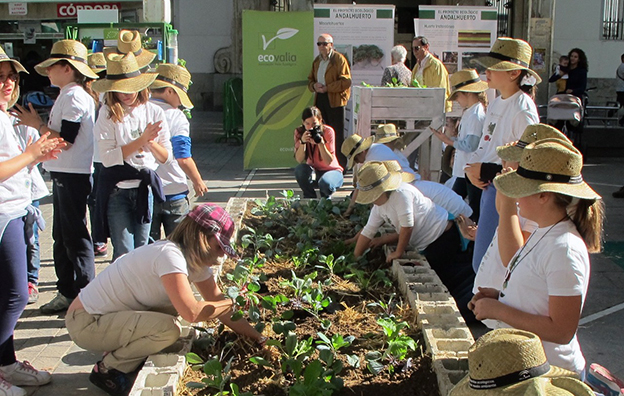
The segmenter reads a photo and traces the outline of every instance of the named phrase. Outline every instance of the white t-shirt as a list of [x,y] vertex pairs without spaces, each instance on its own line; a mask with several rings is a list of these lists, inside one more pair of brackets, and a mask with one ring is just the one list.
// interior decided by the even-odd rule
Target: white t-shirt
[[[160,164],[157,169],[157,173],[161,178],[165,195],[171,195],[183,193],[188,191],[188,187],[186,175],[175,159],[167,164]],[[190,136],[190,124],[185,114],[180,110],[171,106],[165,102],[152,99],[151,102],[159,106],[164,110],[172,139],[175,136]]]
[[456,193],[450,188],[440,183],[425,180],[413,181],[413,185],[426,197],[432,200],[435,204],[440,206],[445,209],[454,216],[457,217],[461,214],[469,218],[473,213],[472,208]]
[[423,250],[442,235],[448,223],[448,213],[441,207],[435,204],[412,185],[407,183],[402,183],[399,188],[391,193],[387,202],[380,206],[374,204],[366,225],[363,229],[361,234],[368,238],[372,239],[384,222],[390,223],[398,234],[401,227],[414,227],[408,245],[419,250]]
[[[51,194],[37,166],[33,167],[27,167],[28,173],[30,174],[32,181],[31,187],[32,201],[36,201]],[[23,151],[27,146],[29,138],[31,138],[33,143],[37,141],[40,137],[38,131],[34,128],[23,125],[16,125],[17,120],[14,116],[9,116],[14,128],[15,133],[20,146],[20,150]]]
[[519,140],[528,125],[539,123],[539,117],[535,103],[528,95],[521,91],[519,91],[506,99],[504,99],[500,96],[495,99],[488,107],[483,125],[483,133],[478,147],[476,151],[472,153],[467,162],[470,163],[493,163],[500,164],[502,163],[496,152],[497,147]]
[[93,170],[93,154],[94,148],[93,129],[95,121],[95,100],[79,84],[71,82],[62,88],[51,110],[47,127],[60,133],[63,120],[80,123],[80,128],[74,142],[71,147],[59,153],[58,159],[44,162],[44,167],[47,171],[83,174],[91,174]]
[[[483,105],[479,102],[477,102],[463,112],[462,116],[459,123],[457,140],[465,139],[467,136],[472,135],[480,138],[482,134],[485,117],[485,111]],[[472,153],[456,149],[455,152],[452,175],[461,178],[465,178],[465,173],[464,169]]]
[[[583,305],[587,292],[590,274],[590,261],[586,246],[572,221],[568,220],[556,225],[537,229],[526,243],[526,248],[518,250],[519,259],[499,300],[506,305],[531,314],[549,316],[549,296],[581,296]],[[579,373],[585,368],[585,362],[576,335],[569,343],[564,345],[543,341],[545,351],[550,364]],[[499,321],[498,328],[511,326]]]
[[[95,127],[95,133],[102,162],[105,167],[109,167],[117,165],[123,165],[124,161],[135,168],[140,169],[148,168],[155,171],[159,165],[153,154],[149,151],[140,149],[124,159],[121,147],[137,139],[144,131],[148,123],[155,123],[162,120],[161,129],[155,141],[165,148],[168,152],[167,163],[171,162],[173,158],[168,124],[163,109],[152,103],[148,102],[127,110],[122,122],[114,122],[108,115],[109,109],[107,105],[102,106]],[[136,188],[140,185],[140,180],[128,180],[117,183],[118,187],[124,189]]]
[[161,279],[164,275],[176,273],[187,275],[190,282],[202,282],[217,273],[207,266],[202,273],[189,274],[186,261],[182,252],[176,244],[167,240],[162,240],[149,245],[140,247],[122,256],[96,276],[79,294],[80,300],[88,313],[98,315],[122,311],[144,311],[156,308],[166,308],[172,306]]
[[407,160],[403,161],[393,150],[384,144],[380,143],[373,143],[369,149],[366,155],[364,162],[365,163],[372,161],[396,161],[400,164],[402,172],[409,173],[416,175],[416,173],[409,165]]
[[[0,214],[7,215],[23,211],[31,202],[31,178],[25,166],[12,176],[0,182]],[[6,113],[0,111],[0,163],[20,155],[22,151],[11,122]]]

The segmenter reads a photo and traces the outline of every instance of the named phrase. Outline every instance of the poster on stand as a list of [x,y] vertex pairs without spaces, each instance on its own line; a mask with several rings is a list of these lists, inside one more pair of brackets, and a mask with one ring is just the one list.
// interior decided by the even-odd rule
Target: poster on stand
[[294,157],[294,141],[293,136],[295,128],[301,125],[301,115],[304,108],[311,105],[313,96],[307,87],[307,79],[314,57],[312,41],[313,31],[313,12],[285,12],[281,13],[262,11],[243,10],[243,75],[244,169],[261,168],[293,167],[297,164]]
[[[497,10],[493,7],[459,6],[419,6],[419,18],[414,20],[414,25],[416,36],[423,36],[428,39],[430,52],[443,62],[450,75],[461,69],[474,68],[485,80],[485,69],[474,60],[482,53],[488,53],[496,38],[497,28]],[[461,110],[455,103],[451,116]]]
[[[344,4],[338,5],[314,4],[314,47],[318,37],[322,34],[329,34],[333,36],[335,49],[347,57],[351,67],[352,79],[352,87],[364,83],[375,86],[380,86],[384,68],[391,65],[390,51],[394,44],[394,25],[395,5],[352,5]],[[353,133],[353,113],[352,109],[353,99],[351,99],[346,107],[345,137]]]

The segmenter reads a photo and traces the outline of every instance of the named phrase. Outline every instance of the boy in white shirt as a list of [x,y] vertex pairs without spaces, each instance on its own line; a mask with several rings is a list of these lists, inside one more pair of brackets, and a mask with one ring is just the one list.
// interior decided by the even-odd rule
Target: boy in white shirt
[[196,197],[203,196],[208,190],[191,155],[190,123],[180,107],[190,110],[194,107],[187,94],[191,81],[191,75],[185,67],[172,64],[160,64],[157,70],[158,76],[150,87],[151,95],[151,102],[161,107],[164,111],[171,135],[171,142],[175,160],[168,164],[160,164],[156,172],[161,178],[166,199],[163,203],[154,203],[154,210],[151,227],[150,237],[154,240],[160,240],[162,226],[167,237],[174,230],[176,226],[189,211],[187,176],[192,182]]

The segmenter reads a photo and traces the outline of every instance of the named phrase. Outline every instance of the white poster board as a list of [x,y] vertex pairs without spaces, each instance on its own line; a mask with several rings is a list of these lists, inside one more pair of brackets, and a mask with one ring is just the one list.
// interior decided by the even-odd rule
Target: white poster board
[[[346,56],[351,67],[352,79],[352,86],[360,85],[364,82],[376,86],[380,85],[384,69],[391,64],[390,51],[394,44],[394,25],[395,5],[343,5],[314,4],[314,48],[316,48],[316,42],[320,34],[329,34],[333,36],[335,48]],[[353,124],[352,97],[346,108],[345,137],[353,133]]]
[[[474,58],[483,53],[488,53],[496,38],[497,26],[497,10],[493,7],[459,6],[419,6],[419,18],[414,20],[416,35],[423,36],[428,39],[430,52],[444,63],[450,75],[461,69],[470,68],[475,68],[485,81],[485,68],[475,62]],[[461,109],[455,103],[453,111],[447,115],[452,116],[461,115]],[[488,93],[489,98],[493,99],[493,93]]]

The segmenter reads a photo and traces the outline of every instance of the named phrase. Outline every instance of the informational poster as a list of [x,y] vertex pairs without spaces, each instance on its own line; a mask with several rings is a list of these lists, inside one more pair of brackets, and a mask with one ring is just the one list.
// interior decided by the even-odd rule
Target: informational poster
[[243,107],[244,133],[244,169],[259,168],[294,167],[297,163],[294,159],[294,131],[301,123],[301,115],[304,108],[311,105],[313,96],[307,87],[307,77],[311,68],[314,55],[311,44],[313,33],[313,12],[291,12],[283,13],[243,10]]
[[486,70],[473,60],[481,53],[488,52],[496,39],[497,25],[497,12],[495,8],[491,7],[457,6],[419,6],[419,19],[415,19],[415,29],[416,35],[425,36],[429,41],[430,51],[444,63],[449,73],[453,73],[464,68],[476,68],[481,75]]
[[[419,18],[414,20],[416,36],[425,36],[429,42],[429,49],[432,54],[442,61],[450,75],[461,69],[474,68],[485,80],[485,68],[476,62],[475,58],[484,53],[488,53],[496,39],[497,25],[497,10],[493,7],[459,6],[419,6]],[[461,108],[455,103],[453,110],[448,116],[461,115]],[[488,97],[493,98],[493,92],[488,92]]]
[[[352,86],[366,84],[374,86],[380,85],[384,69],[391,64],[391,58],[390,51],[394,44],[394,25],[395,5],[354,5],[342,4],[338,5],[320,4],[314,4],[314,33],[313,44],[316,48],[316,40],[322,34],[329,34],[333,36],[335,49],[347,57],[351,67],[352,79]],[[345,116],[345,137],[353,133],[354,120],[352,108],[353,102],[352,97],[346,107]]]

